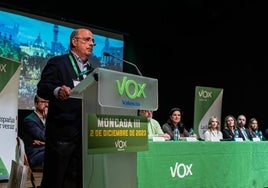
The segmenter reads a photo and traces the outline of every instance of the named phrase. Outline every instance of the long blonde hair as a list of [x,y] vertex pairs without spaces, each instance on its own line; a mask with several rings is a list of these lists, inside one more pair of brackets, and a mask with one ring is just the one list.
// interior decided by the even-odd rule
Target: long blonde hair
[[209,118],[208,125],[208,129],[211,129],[212,120],[213,122],[216,118],[217,124],[217,129],[219,132],[220,128],[220,123],[217,117],[216,116],[212,116]]

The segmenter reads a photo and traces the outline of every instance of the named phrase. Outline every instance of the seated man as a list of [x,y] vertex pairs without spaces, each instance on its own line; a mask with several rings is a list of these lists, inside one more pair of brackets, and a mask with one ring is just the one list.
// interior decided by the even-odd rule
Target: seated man
[[44,160],[45,144],[45,127],[46,119],[48,108],[49,101],[47,101],[41,98],[36,95],[34,99],[35,109],[33,112],[23,119],[22,132],[22,138],[24,142],[25,146],[25,150],[29,163],[31,167],[42,165]]
[[150,140],[155,136],[164,137],[166,141],[167,140],[170,140],[170,136],[168,134],[164,133],[158,121],[154,119],[153,118],[153,111],[147,110],[139,110],[139,115],[142,116],[146,117],[148,120],[148,139],[150,139]]
[[252,140],[252,137],[248,128],[246,128],[246,116],[244,115],[239,115],[237,119],[237,123],[238,137],[243,139],[244,141],[248,141]]

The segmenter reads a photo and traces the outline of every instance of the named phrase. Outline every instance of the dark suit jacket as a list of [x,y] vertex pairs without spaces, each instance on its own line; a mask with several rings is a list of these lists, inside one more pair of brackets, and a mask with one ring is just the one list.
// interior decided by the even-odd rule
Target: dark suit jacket
[[42,187],[75,187],[79,188],[82,187],[82,119],[82,100],[75,98],[69,98],[63,101],[59,99],[54,95],[54,91],[57,87],[61,87],[63,85],[70,87],[71,89],[75,86],[73,80],[77,80],[77,76],[68,54],[64,55],[56,56],[50,59],[42,72],[40,81],[37,86],[37,94],[42,98],[49,100],[49,106],[46,124],[46,142],[45,159],[42,184]]
[[[245,131],[249,140],[252,140],[252,137],[250,133],[248,128],[245,128]],[[245,139],[245,138],[240,128],[237,128],[239,135],[239,137],[243,139],[244,141]]]
[[82,104],[81,99],[70,98],[64,101],[56,98],[54,94],[54,90],[58,87],[65,85],[73,89],[74,85],[73,80],[77,80],[77,76],[68,54],[63,55],[54,57],[49,60],[42,73],[41,78],[37,86],[37,94],[42,98],[49,100],[49,107],[47,119],[46,139],[50,138],[55,141],[70,141],[74,137],[81,133],[82,113]]
[[234,140],[234,136],[233,132],[229,129],[226,128],[222,130],[223,135],[223,139],[228,140]]
[[34,140],[39,140],[45,142],[45,126],[41,120],[35,112],[33,112],[23,119],[22,134],[22,138],[24,142],[25,147],[25,151],[27,155],[29,161],[32,166],[37,165],[36,163],[41,164],[40,161],[42,159],[38,159],[39,157],[43,159],[43,158],[45,147],[44,145],[33,145]]

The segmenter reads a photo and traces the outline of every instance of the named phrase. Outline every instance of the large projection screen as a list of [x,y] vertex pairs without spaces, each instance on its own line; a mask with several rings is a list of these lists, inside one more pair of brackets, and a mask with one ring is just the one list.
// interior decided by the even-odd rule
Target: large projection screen
[[74,28],[87,27],[93,31],[95,38],[96,45],[94,48],[90,61],[94,68],[101,67],[119,71],[123,71],[123,62],[117,59],[113,59],[103,56],[104,51],[122,59],[123,58],[124,38],[123,34],[91,27],[85,24],[79,24],[67,21],[63,18],[57,19],[40,16],[27,12],[0,7],[0,56],[9,58],[18,61],[22,63],[19,85],[19,109],[23,109],[30,110],[34,109],[34,96],[36,92],[36,86],[40,78],[41,72],[50,57],[66,53],[69,49],[69,37],[71,32]]

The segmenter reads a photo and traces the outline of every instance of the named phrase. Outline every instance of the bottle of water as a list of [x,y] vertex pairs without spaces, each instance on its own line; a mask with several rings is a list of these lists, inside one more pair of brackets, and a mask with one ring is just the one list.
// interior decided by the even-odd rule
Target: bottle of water
[[255,129],[254,134],[256,138],[260,138],[259,135],[259,133],[257,129],[256,131]]
[[258,135],[261,141],[263,140],[263,136],[262,131],[259,131]]
[[190,128],[189,133],[189,137],[193,137],[194,136],[194,132],[193,128]]
[[238,138],[239,136],[238,130],[235,130],[234,133],[234,138]]
[[177,126],[174,130],[174,139],[173,137],[174,141],[178,141],[179,139],[179,132]]

